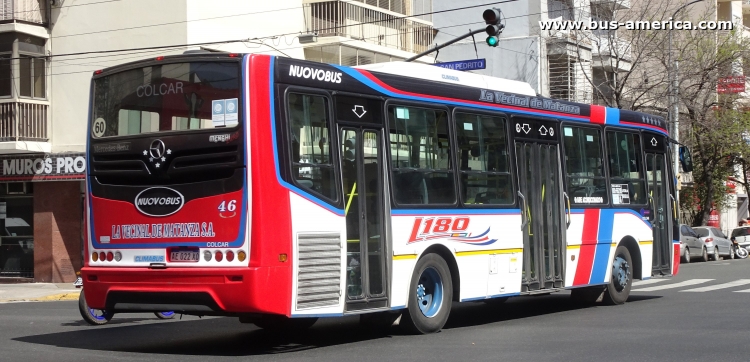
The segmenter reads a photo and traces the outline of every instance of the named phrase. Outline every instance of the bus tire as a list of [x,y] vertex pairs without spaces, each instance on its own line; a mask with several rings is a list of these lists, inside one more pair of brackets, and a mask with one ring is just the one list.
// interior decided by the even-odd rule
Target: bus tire
[[79,298],[79,310],[80,314],[84,320],[91,325],[102,325],[106,324],[113,318],[114,314],[105,310],[92,309],[88,305],[85,299],[84,292],[82,288]]
[[316,322],[318,318],[290,318],[280,315],[263,315],[253,320],[253,323],[260,328],[272,332],[290,332],[306,330],[311,327]]
[[616,248],[615,255],[612,266],[612,271],[609,284],[607,286],[603,296],[604,304],[615,305],[623,304],[628,298],[632,286],[633,266],[632,259],[629,251],[625,246],[621,245]]
[[453,287],[449,267],[443,258],[436,254],[430,253],[421,258],[417,263],[410,283],[408,309],[403,313],[400,325],[408,332],[416,334],[426,334],[438,332],[445,325],[451,310]]

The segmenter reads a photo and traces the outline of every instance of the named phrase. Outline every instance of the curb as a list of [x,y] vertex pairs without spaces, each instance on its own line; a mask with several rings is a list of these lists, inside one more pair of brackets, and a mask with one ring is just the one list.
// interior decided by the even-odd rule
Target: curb
[[71,301],[78,300],[79,298],[80,291],[76,292],[73,292],[57,294],[34,298],[22,299],[0,299],[0,303],[15,302],[41,302],[64,301]]

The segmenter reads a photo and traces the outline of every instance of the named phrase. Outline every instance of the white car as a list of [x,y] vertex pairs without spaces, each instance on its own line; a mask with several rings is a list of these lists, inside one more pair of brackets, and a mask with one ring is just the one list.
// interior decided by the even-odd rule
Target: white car
[[735,238],[739,245],[739,246],[744,248],[750,251],[750,226],[746,226],[742,227],[738,227],[732,231],[731,236]]

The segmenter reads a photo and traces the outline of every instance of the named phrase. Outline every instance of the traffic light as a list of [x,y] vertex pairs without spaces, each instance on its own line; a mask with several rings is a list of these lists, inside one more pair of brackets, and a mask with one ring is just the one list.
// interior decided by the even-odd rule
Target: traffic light
[[494,47],[498,46],[499,40],[498,36],[502,31],[505,25],[500,24],[501,18],[501,13],[500,9],[492,8],[493,9],[488,9],[483,12],[483,17],[487,25],[486,32],[489,36],[487,37],[486,42],[489,46]]

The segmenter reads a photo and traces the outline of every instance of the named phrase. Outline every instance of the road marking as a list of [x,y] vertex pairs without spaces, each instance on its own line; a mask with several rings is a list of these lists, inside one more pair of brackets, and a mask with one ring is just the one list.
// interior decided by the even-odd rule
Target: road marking
[[632,287],[645,285],[652,284],[662,282],[668,280],[666,279],[649,279],[647,280],[637,281],[632,284],[634,286]]
[[750,279],[741,279],[735,281],[726,283],[709,286],[691,289],[683,290],[679,292],[703,292],[716,290],[721,289],[728,288],[750,284]]
[[637,291],[639,292],[652,291],[670,289],[699,284],[707,282],[714,280],[715,279],[692,279],[678,283],[671,284],[658,286],[650,287],[634,290],[632,290],[633,292]]
[[750,289],[748,289],[744,290],[735,291],[733,292],[746,293],[750,293]]

